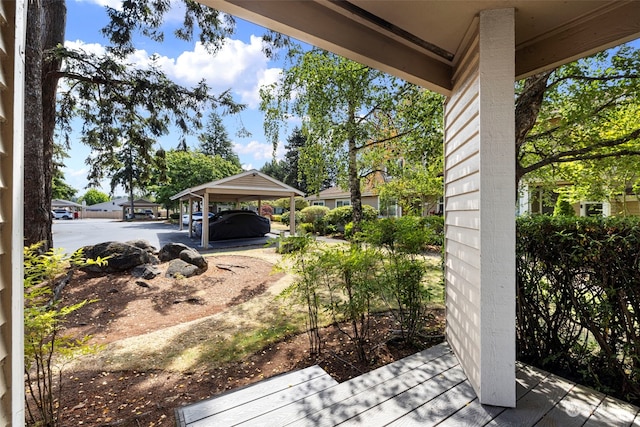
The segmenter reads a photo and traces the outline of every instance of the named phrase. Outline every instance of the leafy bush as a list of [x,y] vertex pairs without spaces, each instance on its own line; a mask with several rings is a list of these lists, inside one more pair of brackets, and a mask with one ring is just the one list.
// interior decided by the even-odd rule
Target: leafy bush
[[303,208],[300,212],[302,216],[302,221],[306,223],[315,223],[319,219],[323,219],[330,210],[330,209],[324,206],[308,206],[310,207]]
[[423,251],[429,240],[429,233],[425,233],[421,217],[407,217],[398,218],[387,218],[363,223],[362,232],[359,237],[371,245],[384,249],[384,254],[379,254],[383,260],[379,279],[382,298],[395,315],[400,327],[401,333],[404,340],[409,342],[413,341],[424,325],[424,304],[431,297],[422,283],[424,275],[424,264],[418,256]]
[[179,220],[180,218],[180,214],[178,213],[172,213],[169,215],[170,219],[175,220]]
[[[93,351],[94,347],[87,345],[88,336],[80,339],[76,339],[62,334],[66,317],[88,303],[86,300],[72,306],[63,306],[57,298],[59,291],[71,278],[76,268],[87,263],[79,250],[70,257],[58,250],[51,250],[43,254],[40,253],[40,245],[33,245],[24,248],[24,354],[26,395],[30,396],[26,405],[27,418],[30,424],[53,426],[59,424],[60,416],[60,407],[56,404],[63,386],[62,368],[53,364],[56,358],[61,360],[68,359],[78,354]],[[104,260],[88,261],[88,263],[102,264]]]
[[[273,206],[288,210],[290,210],[290,198],[284,198],[278,199],[273,202]],[[294,201],[295,209],[300,210],[310,205],[307,200],[302,197],[295,197]]]
[[314,231],[314,224],[310,223],[301,223],[300,225],[299,223],[298,229],[304,233],[313,233]]
[[640,258],[637,251],[640,246],[640,218],[585,218],[534,216],[518,218],[516,247],[517,287],[517,356],[525,362],[535,364],[545,369],[563,373],[600,390],[636,403],[640,402],[640,340],[637,332],[640,328]]
[[560,197],[559,197],[554,208],[553,216],[562,216],[575,217],[576,215],[575,211],[569,201]]
[[346,239],[350,239],[353,237],[354,233],[354,223],[352,222],[348,222],[344,227],[344,236]]
[[322,206],[310,206],[305,208],[300,211],[302,222],[312,225],[304,230],[307,232],[312,233],[324,234],[325,232],[326,224],[324,219],[327,213],[330,211],[329,208]]
[[427,245],[439,246],[443,246],[444,242],[444,217],[436,215],[431,215],[421,218],[422,225],[427,233],[426,240]]
[[[352,216],[353,210],[352,206],[343,206],[330,210],[325,217],[326,224],[334,225],[340,227],[344,227],[347,223],[352,221]],[[368,205],[363,205],[363,218],[365,221],[377,219],[378,215],[378,211],[374,208]]]
[[271,217],[271,220],[274,222],[282,222],[282,215],[277,214],[273,214]]
[[320,354],[322,341],[321,342],[318,325],[319,313],[321,306],[319,291],[321,284],[320,278],[323,272],[321,263],[317,262],[315,241],[310,235],[304,236],[290,236],[279,240],[278,244],[279,252],[285,254],[285,259],[293,261],[288,264],[295,274],[294,282],[283,291],[282,296],[291,298],[307,306],[307,333],[309,340],[311,354]]
[[347,223],[351,221],[352,217],[352,210],[351,206],[342,206],[344,207],[335,208],[329,211],[325,217],[325,220],[328,224],[338,226],[343,226]]
[[370,326],[370,308],[378,293],[376,275],[379,254],[373,250],[351,245],[349,249],[334,247],[326,250],[319,258],[321,271],[323,271],[325,283],[330,295],[329,300],[326,305],[335,321],[338,322],[343,320],[350,324],[350,331],[340,329],[351,341],[355,345],[357,358],[364,363],[367,359],[366,342],[368,342]]
[[[286,211],[281,215],[281,222],[285,225],[290,225],[290,212]],[[295,211],[295,218],[296,224],[298,224],[302,222],[302,217],[299,211]]]

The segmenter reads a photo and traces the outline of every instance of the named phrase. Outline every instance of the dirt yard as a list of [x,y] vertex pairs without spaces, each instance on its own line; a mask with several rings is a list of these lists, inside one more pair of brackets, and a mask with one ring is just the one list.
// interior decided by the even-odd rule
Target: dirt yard
[[[276,318],[275,297],[290,281],[290,277],[273,272],[274,249],[260,249],[248,256],[232,254],[208,256],[209,267],[206,273],[192,278],[168,279],[163,274],[152,280],[135,279],[125,273],[102,276],[78,273],[62,294],[66,304],[86,299],[97,300],[78,311],[68,324],[70,333],[78,335],[92,334],[91,342],[102,346],[96,355],[74,361],[64,369],[64,391],[60,402],[62,426],[175,426],[174,408],[288,371],[318,364],[338,380],[342,381],[416,352],[419,348],[409,348],[396,343],[386,334],[393,320],[385,314],[375,316],[371,345],[371,361],[364,364],[357,361],[345,336],[334,327],[323,329],[324,351],[320,357],[309,356],[307,334],[289,333],[285,339],[255,350],[239,361],[223,361],[204,347],[226,341],[225,352],[246,350],[250,344],[243,342],[229,350],[228,339],[244,329],[270,330],[278,328],[276,324],[292,314],[288,313]],[[442,310],[431,310],[429,329],[435,338],[424,341],[422,348],[440,341],[444,322]]]

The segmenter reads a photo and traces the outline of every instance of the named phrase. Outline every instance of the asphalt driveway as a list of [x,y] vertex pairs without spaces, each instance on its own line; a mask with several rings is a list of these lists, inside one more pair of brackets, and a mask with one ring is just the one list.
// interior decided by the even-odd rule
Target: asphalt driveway
[[[180,231],[178,225],[167,223],[163,221],[138,221],[126,222],[109,219],[78,219],[76,220],[53,220],[53,237],[54,247],[64,249],[65,252],[70,253],[82,247],[108,241],[118,241],[123,242],[141,239],[145,240],[158,249],[168,243],[182,243],[201,251],[200,238],[190,238],[186,230]],[[235,239],[212,242],[206,250],[249,246],[263,246],[269,237],[275,237],[275,235],[268,235],[262,238],[242,239]]]

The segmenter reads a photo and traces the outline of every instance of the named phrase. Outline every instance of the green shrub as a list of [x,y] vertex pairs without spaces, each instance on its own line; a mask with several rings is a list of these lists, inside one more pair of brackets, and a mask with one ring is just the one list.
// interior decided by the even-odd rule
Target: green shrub
[[[290,212],[286,211],[281,214],[281,222],[285,225],[290,225]],[[296,224],[298,224],[302,222],[302,217],[299,211],[295,211],[295,218]]]
[[559,197],[554,208],[553,216],[558,216],[575,217],[576,215],[575,211],[572,206],[570,202],[566,200],[561,197]]
[[40,245],[33,245],[24,248],[24,354],[26,395],[31,397],[25,406],[27,422],[32,425],[41,425],[52,426],[60,424],[60,410],[58,399],[64,384],[61,366],[54,365],[54,361],[62,362],[80,354],[94,351],[95,347],[88,345],[89,336],[78,339],[63,334],[65,321],[68,316],[88,303],[88,300],[69,306],[64,306],[57,298],[60,284],[70,280],[76,269],[87,263],[103,264],[105,260],[84,261],[80,250],[70,256],[59,250],[51,250],[43,254],[40,253]]
[[315,240],[309,235],[304,236],[290,236],[280,240],[278,245],[280,253],[285,254],[284,259],[291,261],[287,264],[294,275],[294,282],[283,291],[281,296],[293,299],[294,301],[305,305],[307,309],[307,335],[309,339],[310,353],[317,354],[321,353],[322,342],[318,325],[319,313],[321,308],[320,289],[322,285],[321,278],[324,274],[323,265],[317,261],[319,253],[316,249]]
[[282,222],[282,215],[277,214],[273,214],[271,217],[271,220],[274,222]]
[[308,206],[310,207],[303,208],[300,212],[302,217],[302,221],[306,223],[315,223],[319,219],[323,219],[330,210],[330,209],[324,206]]
[[318,268],[322,273],[322,278],[329,295],[328,299],[324,305],[336,321],[341,320],[346,321],[350,326],[350,331],[341,329],[355,346],[357,358],[363,363],[368,360],[367,344],[369,340],[370,322],[370,309],[378,294],[376,274],[379,255],[376,251],[352,244],[347,250],[343,247],[332,247],[326,250],[317,258]]
[[344,206],[342,207],[336,208],[329,211],[325,217],[325,221],[331,225],[340,226],[344,227],[345,224],[351,221],[352,215],[352,210],[351,206]]
[[408,342],[413,342],[424,325],[425,303],[431,298],[422,282],[425,270],[424,265],[419,256],[426,246],[430,235],[425,228],[421,217],[408,216],[399,218],[386,218],[374,221],[363,222],[359,238],[373,246],[385,250],[379,255],[383,260],[379,276],[381,297],[394,314],[399,325],[403,339]]
[[[290,210],[290,197],[278,199],[273,202],[273,206],[285,209]],[[310,205],[305,198],[301,197],[295,197],[294,203],[296,210],[300,210]]]
[[335,234],[339,231],[338,230],[337,226],[330,224],[326,224],[324,234],[329,235]]
[[172,213],[169,215],[170,219],[175,220],[179,220],[180,218],[180,214],[178,213]]
[[431,215],[421,218],[422,225],[427,232],[427,238],[426,244],[436,246],[443,246],[444,242],[444,217],[436,215]]
[[577,378],[582,382],[603,392],[627,399],[636,404],[640,402],[640,338],[637,332],[640,328],[640,262],[637,254],[640,243],[640,218],[580,218],[561,216],[553,217],[541,215],[518,218],[517,223],[516,257],[517,307],[517,357],[524,362]]
[[345,224],[344,229],[344,237],[347,239],[349,239],[353,237],[354,233],[354,223],[352,222],[348,222],[350,223]]
[[[325,222],[330,225],[334,225],[340,227],[344,227],[347,223],[352,221],[352,215],[353,211],[352,206],[343,206],[330,210],[325,217]],[[367,221],[376,219],[378,216],[378,211],[371,206],[367,205],[363,205],[363,220]]]
[[310,223],[302,223],[298,225],[298,230],[304,233],[314,233],[314,224]]

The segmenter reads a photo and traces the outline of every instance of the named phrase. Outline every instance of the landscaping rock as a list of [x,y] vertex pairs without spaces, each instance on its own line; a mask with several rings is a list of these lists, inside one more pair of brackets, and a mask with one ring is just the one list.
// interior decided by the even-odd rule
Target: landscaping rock
[[165,276],[174,278],[179,277],[184,277],[188,278],[199,274],[203,272],[196,266],[180,259],[174,259],[170,261]]
[[181,243],[169,243],[162,247],[159,253],[159,258],[161,262],[166,262],[180,257],[180,253],[184,250],[194,250],[188,246]]
[[148,264],[143,265],[135,266],[131,272],[131,276],[147,279],[145,280],[150,280],[158,276],[161,272],[159,268],[154,265]]
[[91,246],[86,246],[83,248],[83,254],[87,259],[108,258],[106,266],[91,265],[81,268],[86,271],[101,273],[107,273],[127,271],[139,265],[150,263],[150,256],[146,251],[135,246],[120,242],[104,242]]
[[202,272],[206,271],[208,267],[208,263],[204,257],[197,251],[193,249],[187,249],[182,251],[179,255],[179,259],[180,259],[190,264],[197,266]]
[[153,254],[157,252],[157,248],[156,248],[150,244],[151,243],[146,240],[140,239],[136,240],[132,240],[124,243],[140,248],[151,254]]

